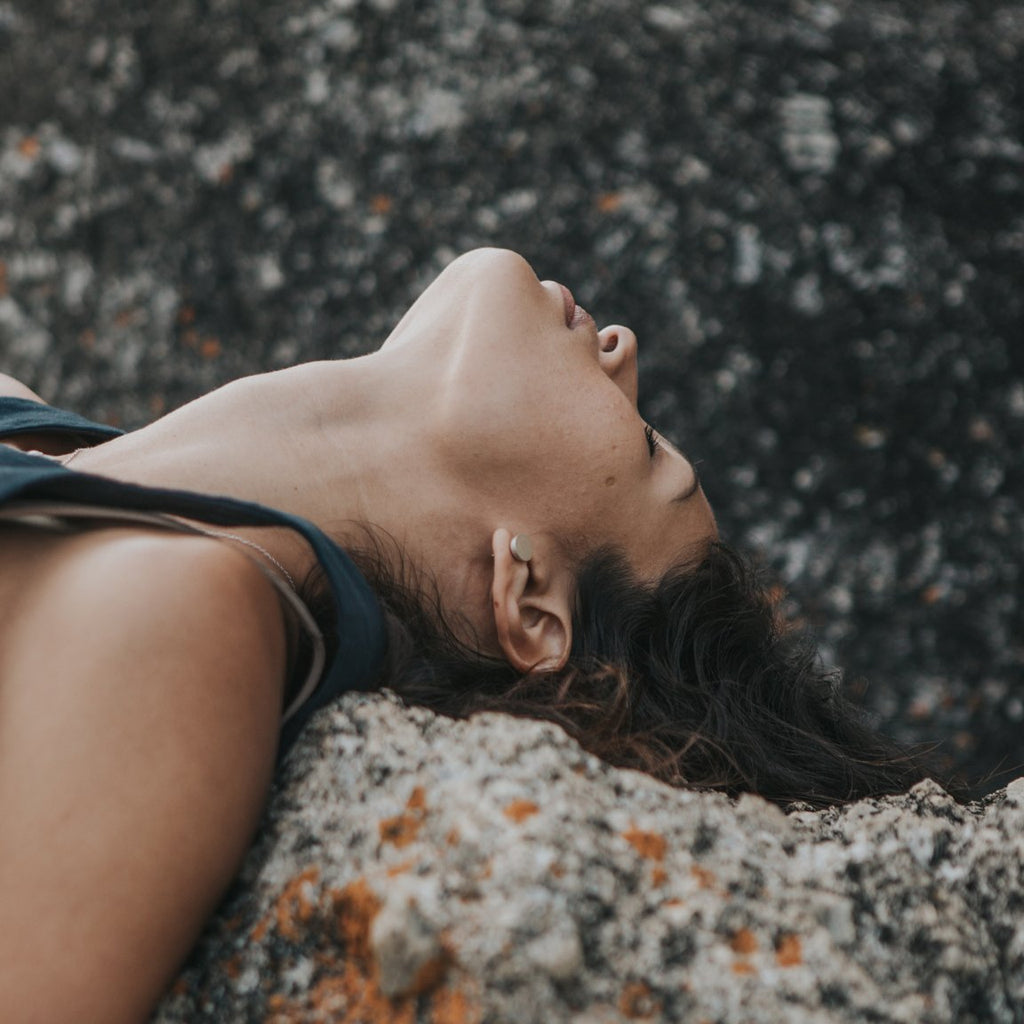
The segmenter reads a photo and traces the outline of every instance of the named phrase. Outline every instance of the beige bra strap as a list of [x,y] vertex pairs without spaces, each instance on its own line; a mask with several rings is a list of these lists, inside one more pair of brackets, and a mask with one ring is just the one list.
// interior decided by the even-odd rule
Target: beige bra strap
[[[0,507],[0,519],[17,520],[44,528],[61,530],[67,529],[66,518],[96,518],[139,523],[185,533],[240,541],[247,548],[255,548],[277,565],[276,559],[244,539],[218,530],[209,529],[161,512],[114,508],[66,502],[14,501]],[[275,569],[247,553],[247,557],[260,569],[292,610],[311,637],[313,648],[310,669],[299,691],[284,711],[282,725],[286,723],[310,697],[318,685],[326,660],[326,648],[323,636],[311,612],[286,579]]]

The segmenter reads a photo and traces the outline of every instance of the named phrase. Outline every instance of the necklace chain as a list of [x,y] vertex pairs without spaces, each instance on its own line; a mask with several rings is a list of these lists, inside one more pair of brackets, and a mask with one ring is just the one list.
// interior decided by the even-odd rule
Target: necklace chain
[[295,580],[282,563],[265,548],[256,542],[229,532],[211,530],[204,527],[201,532],[210,537],[234,540],[255,550],[261,554],[279,570],[293,591],[297,593],[298,589]]
[[[288,583],[294,593],[299,591],[293,577],[277,558],[272,555],[266,548],[254,541],[225,531],[217,531],[206,528],[201,528],[200,532],[211,537],[234,540],[258,552],[277,568]],[[65,468],[77,456],[86,449],[84,447],[76,449],[69,454],[58,459]]]

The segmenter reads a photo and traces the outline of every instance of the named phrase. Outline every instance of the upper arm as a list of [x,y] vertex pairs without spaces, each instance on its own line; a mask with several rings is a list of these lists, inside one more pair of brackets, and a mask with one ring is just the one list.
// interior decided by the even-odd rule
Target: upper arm
[[52,628],[33,644],[27,629],[14,653],[3,652],[4,688],[0,692],[0,900],[5,924],[0,932],[0,1005],[18,1021],[139,1021],[151,1010],[232,878],[258,822],[273,769],[284,671],[284,632],[277,597],[257,569],[241,554],[207,539],[141,537],[137,543],[63,568],[60,588],[49,595]]
[[0,373],[0,397],[11,397],[22,398],[40,403],[45,404],[42,398],[24,384],[16,379],[6,374]]

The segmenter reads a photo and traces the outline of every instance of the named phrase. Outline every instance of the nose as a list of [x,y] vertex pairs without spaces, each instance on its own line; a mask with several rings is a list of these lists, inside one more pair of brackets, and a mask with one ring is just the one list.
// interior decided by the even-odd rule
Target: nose
[[627,327],[620,325],[609,325],[598,332],[599,360],[603,370],[635,405],[638,398],[637,342],[636,334]]

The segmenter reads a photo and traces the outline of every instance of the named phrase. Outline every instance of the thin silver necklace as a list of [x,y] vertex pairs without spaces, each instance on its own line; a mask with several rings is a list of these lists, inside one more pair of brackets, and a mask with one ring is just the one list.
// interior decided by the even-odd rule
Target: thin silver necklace
[[[293,592],[298,592],[297,584],[292,576],[279,560],[275,557],[265,548],[256,542],[229,532],[212,530],[208,528],[202,527],[199,532],[211,537],[234,540],[256,551],[261,554],[278,569],[291,588]],[[65,456],[58,457],[58,461],[65,467],[86,448],[82,447],[75,450]]]
[[298,589],[295,580],[281,562],[277,559],[266,549],[256,542],[228,532],[211,530],[206,528],[200,528],[203,534],[210,537],[234,540],[255,550],[261,554],[276,567],[287,581],[293,592],[297,593]]

